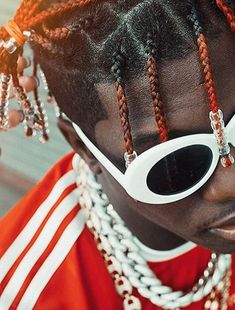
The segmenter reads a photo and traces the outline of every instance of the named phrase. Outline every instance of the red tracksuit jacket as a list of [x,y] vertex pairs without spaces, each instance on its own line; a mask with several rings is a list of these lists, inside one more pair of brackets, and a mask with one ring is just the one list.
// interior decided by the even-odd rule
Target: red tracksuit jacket
[[[44,310],[117,310],[122,309],[122,298],[116,293],[113,281],[107,270],[103,259],[100,255],[92,236],[86,227],[83,212],[78,204],[76,192],[75,175],[71,165],[73,154],[69,154],[56,164],[46,175],[42,181],[11,210],[0,222],[0,310],[16,309],[31,310],[29,309]],[[164,284],[171,286],[173,289],[186,291],[191,288],[206,268],[210,255],[209,251],[198,246],[179,257],[162,262],[148,262],[151,268]],[[149,300],[139,296],[135,289],[134,294],[140,298],[144,310],[160,309],[152,304]],[[235,282],[233,273],[232,278],[230,309],[235,309]],[[192,310],[203,309],[204,300],[183,308]]]

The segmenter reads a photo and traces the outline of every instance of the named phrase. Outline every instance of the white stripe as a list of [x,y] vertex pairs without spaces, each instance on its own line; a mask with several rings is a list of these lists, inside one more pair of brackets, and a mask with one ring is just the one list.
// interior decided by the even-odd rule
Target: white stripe
[[11,304],[18,293],[23,283],[34,265],[43,253],[54,236],[54,235],[62,222],[65,218],[74,208],[78,203],[78,189],[76,189],[63,199],[63,200],[59,205],[54,211],[49,219],[35,242],[24,257],[15,271],[3,292],[0,299],[0,309],[7,310]]
[[[82,231],[82,226],[85,220],[85,217],[83,211],[80,211],[79,213],[71,222],[67,227],[59,240],[54,248],[33,279],[24,294],[16,310],[28,310],[33,309],[40,295],[45,287],[48,283],[55,272],[59,267],[66,257]],[[58,309],[60,307],[57,305],[53,305]]]
[[62,193],[66,188],[74,183],[76,178],[75,174],[73,170],[71,170],[58,180],[54,187],[45,201],[41,204],[25,227],[24,228],[4,254],[0,260],[0,283],[25,248],[28,244],[47,215]]

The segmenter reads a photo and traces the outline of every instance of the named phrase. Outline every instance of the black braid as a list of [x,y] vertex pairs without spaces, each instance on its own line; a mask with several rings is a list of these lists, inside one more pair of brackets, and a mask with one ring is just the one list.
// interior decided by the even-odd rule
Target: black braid
[[[112,56],[117,49],[117,44],[122,37],[122,48],[127,58],[125,64],[125,83],[144,74],[146,57],[146,41],[147,33],[154,33],[154,40],[157,44],[157,61],[179,59],[198,49],[195,43],[195,32],[192,28],[192,21],[198,34],[202,31],[197,18],[192,13],[190,22],[187,17],[191,12],[192,0],[179,1],[171,0],[150,0],[146,1],[140,0],[104,0],[85,7],[81,10],[76,10],[58,18],[54,17],[49,21],[53,28],[71,26],[74,30],[69,38],[54,42],[64,52],[56,55],[46,52],[36,44],[34,48],[37,60],[43,68],[47,77],[49,86],[59,103],[70,109],[70,102],[77,106],[76,121],[90,132],[92,138],[96,122],[105,118],[106,113],[102,109],[95,85],[102,83],[113,83],[113,74],[109,71],[113,64]],[[204,31],[208,38],[216,36],[227,27],[224,17],[215,9],[210,1],[206,1],[200,13],[200,18]],[[81,112],[86,102],[86,112],[89,116],[89,122],[85,121]],[[42,0],[42,6],[49,6],[59,0]],[[116,71],[117,79],[121,84],[123,79],[122,72]],[[147,45],[155,55],[155,46],[149,41]],[[41,29],[35,29],[40,33]],[[74,114],[69,117],[75,118]],[[121,65],[122,59],[119,59]]]
[[188,17],[189,19],[192,23],[195,33],[196,37],[198,38],[201,33],[202,35],[203,31],[203,30],[199,20],[198,13],[194,5],[191,10],[191,14]]
[[112,71],[115,77],[116,82],[122,84],[123,86],[123,74],[126,61],[126,60],[122,52],[119,51],[118,53],[117,51],[113,54],[112,61]]
[[153,35],[150,33],[147,34],[146,49],[146,55],[149,56],[153,56],[155,59],[157,56],[157,48],[156,41],[153,40],[154,35]]

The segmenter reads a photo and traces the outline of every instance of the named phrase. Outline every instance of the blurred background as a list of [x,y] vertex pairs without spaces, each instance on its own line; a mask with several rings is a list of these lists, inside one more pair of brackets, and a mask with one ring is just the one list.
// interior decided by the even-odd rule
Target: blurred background
[[[23,125],[11,130],[6,133],[0,133],[0,147],[2,151],[0,158],[0,218],[32,187],[59,158],[71,150],[63,138],[56,126],[56,119],[53,106],[45,104],[49,119],[50,137],[50,141],[45,144],[39,142],[38,137],[28,138],[24,137],[24,132]],[[21,1],[19,0],[8,0],[6,1],[0,0],[0,25],[3,25],[9,19],[13,17],[14,13]],[[41,81],[40,90],[41,100],[46,104],[46,93],[43,88]],[[26,54],[30,56],[31,52],[27,46],[26,50]],[[32,70],[28,69],[26,73],[30,74]]]

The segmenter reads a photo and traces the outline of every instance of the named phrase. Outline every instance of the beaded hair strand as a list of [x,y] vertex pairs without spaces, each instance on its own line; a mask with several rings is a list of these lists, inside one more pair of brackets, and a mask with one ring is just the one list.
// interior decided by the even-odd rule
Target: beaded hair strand
[[189,17],[193,25],[193,28],[197,39],[197,43],[199,52],[199,56],[200,60],[203,70],[205,84],[208,95],[210,109],[213,113],[217,112],[219,108],[218,103],[215,86],[213,78],[211,63],[210,62],[208,46],[207,44],[206,37],[203,32],[202,26],[200,24],[196,9],[193,6],[191,13],[190,17]]
[[[41,118],[42,124],[41,134],[40,141],[43,143],[48,141],[49,139],[48,133],[49,133],[47,118],[46,112],[44,108],[44,104],[40,99],[38,94],[38,90],[36,87],[33,91],[34,101],[35,101],[36,111],[38,113],[40,120]],[[35,59],[34,58],[33,67],[33,76],[36,77],[37,77],[38,65]]]
[[126,98],[125,87],[123,80],[123,76],[122,76],[124,64],[125,64],[125,60],[124,56],[121,51],[119,51],[113,54],[113,62],[112,71],[114,75],[116,84],[117,97],[117,101],[118,105],[120,118],[124,136],[125,148],[126,151],[124,156],[126,164],[126,167],[128,167],[132,161],[136,158],[136,154],[133,147],[133,141],[132,139],[131,128],[129,120],[129,111]]
[[219,152],[221,156],[221,164],[225,167],[230,167],[234,163],[234,159],[230,153],[230,148],[226,136],[222,110],[220,110],[213,78],[212,68],[209,55],[209,51],[205,34],[203,33],[203,29],[200,22],[195,6],[193,6],[189,18],[192,22],[194,31],[196,36],[199,54],[199,58],[201,63],[202,68],[204,77],[204,82],[208,97],[210,112],[209,116],[211,121],[211,126],[215,135],[219,149]]
[[[24,90],[19,83],[19,77],[17,73],[17,60],[23,53],[23,47],[26,41],[32,41],[40,45],[51,52],[58,53],[58,50],[48,39],[65,38],[70,34],[70,29],[64,28],[59,28],[49,32],[49,31],[44,24],[49,17],[56,16],[73,9],[87,5],[96,1],[97,0],[72,0],[55,5],[46,10],[37,13],[37,10],[43,0],[34,1],[32,0],[23,0],[13,19],[8,22],[5,26],[0,28],[0,71],[1,77],[0,100],[0,130],[6,130],[10,127],[9,120],[9,95],[10,83],[12,79],[15,92],[18,94],[18,100],[23,110],[25,127],[26,127],[26,136],[32,136],[35,131],[41,131],[43,139],[43,141],[48,141],[46,124],[42,105],[39,100],[38,94],[34,92],[36,106],[32,105]],[[49,38],[44,37],[34,32],[33,28],[40,23],[42,26]]]
[[[23,111],[23,117],[26,128],[26,135],[32,135],[36,131],[40,131],[46,138],[46,123],[41,104],[38,97],[37,90],[34,94],[35,104],[31,104],[24,90],[19,83],[19,76],[17,73],[17,61],[19,56],[23,54],[23,46],[26,41],[31,41],[35,43],[51,53],[58,54],[63,53],[63,50],[55,43],[59,40],[66,40],[74,31],[73,26],[50,29],[48,25],[48,18],[57,17],[76,8],[81,8],[85,6],[100,2],[97,0],[73,0],[63,1],[39,12],[38,9],[43,0],[23,0],[13,20],[9,21],[5,26],[0,28],[0,72],[1,76],[0,103],[0,129],[8,130],[9,124],[9,114],[8,110],[9,100],[9,87],[11,80]],[[231,165],[233,161],[226,138],[222,112],[219,108],[214,84],[206,39],[199,21],[195,8],[193,8],[190,17],[197,40],[200,59],[202,66],[209,103],[211,124],[216,137],[223,165],[227,167]],[[118,104],[121,123],[123,129],[126,153],[124,153],[127,167],[137,155],[134,151],[130,124],[129,119],[129,114],[125,90],[125,86],[122,75],[124,67],[124,57],[119,50],[113,57],[113,71],[116,83]],[[155,119],[159,129],[161,142],[168,140],[168,131],[167,124],[160,93],[159,80],[157,66],[157,51],[153,40],[149,34],[147,37],[147,56],[146,67],[149,80],[152,99],[155,115]],[[235,19],[234,14],[227,1],[223,0],[213,0],[215,4],[225,15],[233,32],[235,28]],[[90,20],[81,18],[80,25],[81,29],[89,27],[92,23],[92,19]],[[43,31],[44,35],[34,32],[34,28],[39,25]]]

